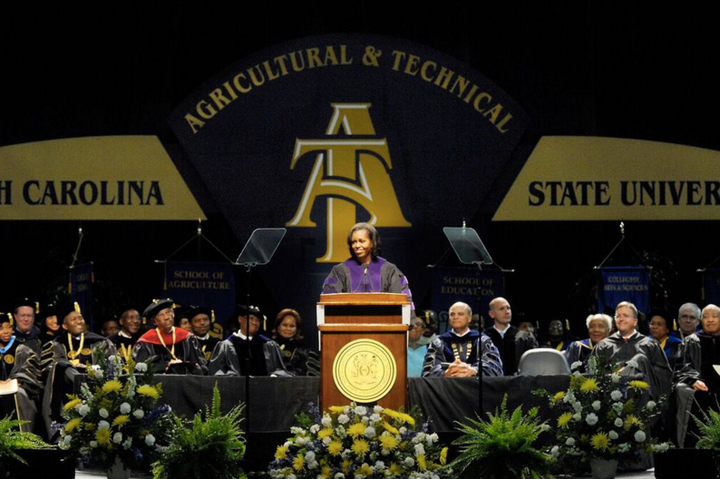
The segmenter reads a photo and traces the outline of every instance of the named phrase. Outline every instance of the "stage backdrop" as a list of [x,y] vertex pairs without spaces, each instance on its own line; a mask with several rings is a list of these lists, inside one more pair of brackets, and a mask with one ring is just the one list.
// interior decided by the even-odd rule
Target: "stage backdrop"
[[281,305],[300,308],[312,318],[323,279],[333,265],[348,258],[346,236],[352,224],[366,220],[378,226],[384,244],[383,255],[396,264],[419,289],[429,290],[429,276],[423,266],[434,261],[446,246],[441,227],[469,221],[499,174],[529,123],[526,115],[504,91],[478,72],[457,60],[427,47],[400,39],[368,35],[332,35],[300,39],[264,50],[234,64],[204,84],[177,107],[169,120],[183,148],[241,241],[245,242],[254,228],[286,226],[289,231],[272,264],[261,269]]

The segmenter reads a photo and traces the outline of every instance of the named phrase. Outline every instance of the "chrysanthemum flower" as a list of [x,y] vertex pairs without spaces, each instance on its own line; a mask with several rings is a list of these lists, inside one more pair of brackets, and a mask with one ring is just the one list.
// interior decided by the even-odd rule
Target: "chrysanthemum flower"
[[597,381],[593,378],[589,378],[581,385],[580,390],[587,393],[597,391],[598,387]]
[[558,418],[557,423],[558,427],[566,427],[572,419],[573,415],[573,414],[569,412],[565,412],[567,413],[564,413]]
[[565,393],[564,391],[560,391],[554,395],[552,400],[554,404],[560,401],[565,397]]
[[398,446],[398,442],[394,435],[388,434],[380,436],[379,441],[383,448],[392,451]]
[[297,471],[298,471],[302,470],[305,464],[304,456],[302,455],[298,455],[293,461],[293,468]]
[[77,406],[82,402],[80,398],[76,398],[72,400],[65,404],[64,409],[65,411],[69,411],[73,409]]
[[389,468],[388,470],[392,476],[398,476],[402,474],[402,467],[396,463],[392,463]]
[[102,387],[102,391],[107,394],[108,393],[116,392],[122,389],[122,387],[123,387],[121,382],[117,380],[110,380],[105,383]]
[[427,468],[425,454],[418,454],[416,457],[417,462],[418,466],[421,470],[426,470]]
[[332,440],[328,445],[328,451],[332,456],[336,456],[340,454],[342,452],[343,448],[341,441],[337,440]]
[[137,393],[143,396],[154,398],[158,398],[159,394],[156,388],[150,385],[143,385],[139,387],[138,386]]
[[396,435],[399,434],[399,430],[390,424],[384,421],[382,424],[385,430],[386,430],[392,434]]
[[116,426],[121,427],[126,423],[130,421],[129,417],[126,415],[118,415],[113,421],[113,425]]
[[640,391],[649,389],[649,384],[646,382],[638,380],[632,380],[628,385],[628,386],[636,391]]
[[284,459],[287,457],[287,448],[283,445],[281,445],[277,447],[275,454],[275,460],[279,460]]
[[81,423],[82,419],[80,418],[72,418],[65,426],[65,431],[66,433],[70,433],[78,427]]
[[110,442],[110,431],[107,429],[98,429],[95,436],[98,443],[98,444],[103,445],[108,445]]
[[364,439],[358,439],[353,442],[351,449],[354,453],[360,456],[362,456],[368,452],[369,452],[369,443]]
[[363,436],[366,428],[365,424],[360,423],[355,423],[350,426],[347,431],[347,434],[353,437]]
[[608,436],[603,431],[592,436],[591,441],[593,448],[597,450],[606,450],[609,445],[609,440]]
[[317,438],[321,440],[332,435],[334,431],[331,427],[327,427],[318,431]]

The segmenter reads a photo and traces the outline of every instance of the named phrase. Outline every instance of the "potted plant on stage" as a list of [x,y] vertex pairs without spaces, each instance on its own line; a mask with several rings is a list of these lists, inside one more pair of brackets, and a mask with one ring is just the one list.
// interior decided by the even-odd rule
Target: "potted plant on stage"
[[131,469],[146,470],[155,458],[166,451],[171,440],[172,424],[169,413],[169,406],[157,406],[162,392],[161,384],[152,384],[152,369],[144,363],[135,363],[131,360],[125,364],[119,356],[113,355],[105,359],[101,359],[98,364],[88,367],[87,382],[83,384],[79,395],[70,397],[64,408],[63,415],[67,421],[61,432],[60,446],[75,453],[87,464],[102,468],[109,477],[129,477]]
[[25,450],[50,448],[39,436],[29,432],[22,432],[19,427],[26,422],[12,419],[8,416],[0,420],[0,477],[5,477],[11,471],[18,471],[20,465],[27,466],[27,462],[18,453]]
[[373,407],[353,404],[347,406],[334,406],[321,415],[318,409],[311,407],[313,417],[303,414],[297,416],[300,426],[291,428],[292,437],[277,447],[274,459],[267,470],[272,478],[293,479],[316,479],[320,477],[328,479],[398,477],[420,479],[443,479],[452,477],[452,470],[446,466],[447,448],[439,447],[437,434],[427,434],[427,424],[417,428],[413,417],[405,413],[377,406]]
[[214,390],[211,409],[206,409],[204,416],[198,412],[187,428],[186,421],[173,414],[175,437],[172,445],[153,465],[153,475],[155,479],[236,479],[244,476],[241,464],[245,451],[245,441],[240,427],[243,405],[238,405],[226,414],[221,414],[220,407],[221,397],[216,383]]
[[459,423],[459,430],[463,435],[452,443],[460,446],[461,454],[449,465],[459,473],[461,478],[518,479],[551,479],[550,469],[554,458],[535,444],[541,433],[550,429],[546,423],[539,420],[537,407],[524,414],[520,406],[510,415],[506,409],[507,395],[494,415],[488,412],[488,420],[468,418],[470,424]]
[[[556,435],[557,443],[550,452],[557,459],[566,463],[589,461],[594,478],[611,478],[616,476],[618,459],[636,460],[643,455],[664,452],[670,447],[670,443],[661,443],[651,436],[650,431],[654,419],[661,413],[663,398],[658,403],[649,398],[649,384],[643,381],[623,379],[609,364],[593,357],[589,361],[590,374],[586,377],[574,371],[567,390],[552,394],[545,391],[539,392],[549,398],[550,407],[558,413]],[[574,370],[580,367],[580,362],[571,366]]]

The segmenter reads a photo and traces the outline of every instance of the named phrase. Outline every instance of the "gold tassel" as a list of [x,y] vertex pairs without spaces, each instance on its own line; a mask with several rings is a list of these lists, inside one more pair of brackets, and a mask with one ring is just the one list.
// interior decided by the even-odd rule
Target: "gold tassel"
[[567,318],[565,322],[566,324],[566,330],[569,331],[570,331],[570,326],[569,321]]
[[74,310],[79,314],[81,314],[81,309],[78,303],[79,302],[74,302]]
[[211,310],[211,322],[214,323],[215,323],[216,319],[214,310]]

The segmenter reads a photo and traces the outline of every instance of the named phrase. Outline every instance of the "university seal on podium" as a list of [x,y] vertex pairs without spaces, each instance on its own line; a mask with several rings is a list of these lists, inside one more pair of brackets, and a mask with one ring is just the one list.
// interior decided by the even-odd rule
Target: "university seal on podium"
[[396,363],[391,351],[380,342],[369,339],[358,339],[347,344],[339,351],[333,363],[333,373],[335,384],[340,392],[350,400],[360,403],[369,403],[377,401],[389,393],[395,382],[397,373]]

